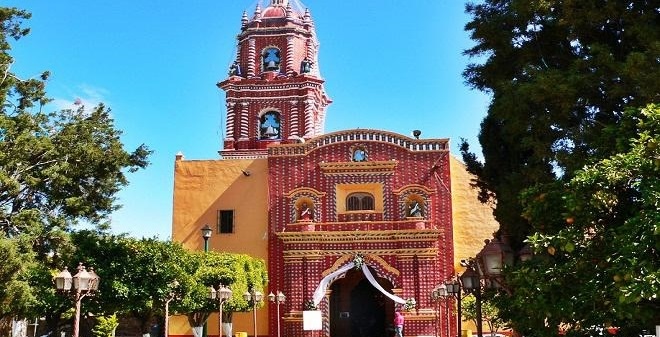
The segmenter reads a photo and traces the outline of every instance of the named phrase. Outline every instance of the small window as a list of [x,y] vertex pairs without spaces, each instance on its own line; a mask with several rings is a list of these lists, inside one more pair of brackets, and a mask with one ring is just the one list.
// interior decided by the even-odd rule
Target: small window
[[346,203],[347,207],[347,211],[373,210],[374,210],[374,196],[368,193],[359,192],[357,193],[353,193],[348,195]]
[[233,220],[234,216],[234,210],[218,210],[218,233],[234,233],[234,224]]

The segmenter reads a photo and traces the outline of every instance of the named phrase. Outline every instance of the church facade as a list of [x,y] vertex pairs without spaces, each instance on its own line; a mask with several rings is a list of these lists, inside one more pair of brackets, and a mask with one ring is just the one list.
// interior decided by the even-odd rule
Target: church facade
[[[420,139],[418,131],[410,137],[383,130],[359,129],[325,133],[326,110],[332,101],[325,91],[318,61],[319,45],[310,11],[296,1],[272,0],[262,6],[257,5],[252,15],[242,14],[237,53],[227,78],[217,85],[226,95],[226,128],[219,160],[186,160],[180,153],[175,162],[172,238],[192,249],[201,249],[199,230],[207,223],[215,230],[209,244],[212,250],[245,253],[262,258],[267,262],[270,282],[265,294],[283,292],[287,299],[279,308],[271,304],[258,311],[258,336],[389,337],[395,310],[402,310],[406,319],[405,336],[456,336],[456,318],[450,306],[441,306],[430,297],[435,286],[455,276],[457,261],[474,255],[497,227],[487,206],[479,204],[469,186],[469,177],[460,163],[450,155],[448,139]],[[302,313],[311,309],[320,312],[320,326],[306,331]],[[251,331],[251,317],[234,315],[234,331]],[[180,319],[169,332],[169,336],[189,336],[193,333]],[[209,335],[218,334],[211,325]]]

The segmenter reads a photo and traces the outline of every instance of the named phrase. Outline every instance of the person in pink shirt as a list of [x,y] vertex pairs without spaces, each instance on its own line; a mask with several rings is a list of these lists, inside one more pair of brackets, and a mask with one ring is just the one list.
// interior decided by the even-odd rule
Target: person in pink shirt
[[404,317],[398,309],[395,312],[394,319],[395,333],[395,337],[403,337],[403,333]]

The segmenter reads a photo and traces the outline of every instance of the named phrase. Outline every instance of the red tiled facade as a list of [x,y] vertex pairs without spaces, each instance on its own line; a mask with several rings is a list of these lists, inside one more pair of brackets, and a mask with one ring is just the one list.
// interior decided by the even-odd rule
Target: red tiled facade
[[[272,285],[290,295],[283,307],[286,314],[283,332],[286,336],[305,336],[300,315],[305,301],[310,300],[321,279],[352,260],[358,254],[364,256],[366,262],[393,292],[401,298],[416,298],[418,309],[407,312],[406,336],[435,335],[436,313],[429,295],[436,285],[449,278],[453,272],[452,224],[449,173],[449,157],[446,140],[418,140],[387,132],[372,130],[349,130],[321,136],[303,144],[283,145],[269,148],[269,199],[271,203],[269,225],[269,273]],[[353,191],[379,191],[373,194],[382,201],[382,207],[365,211],[347,211],[343,187]],[[329,336],[333,326],[332,320],[342,320],[338,314],[351,306],[333,311],[331,290],[321,304]],[[302,201],[313,205],[313,219],[300,221],[297,217]],[[422,200],[423,217],[413,217],[408,214],[411,200]],[[357,147],[368,153],[368,160],[363,162],[351,161],[351,155]],[[391,321],[395,303],[387,303],[387,322]]]

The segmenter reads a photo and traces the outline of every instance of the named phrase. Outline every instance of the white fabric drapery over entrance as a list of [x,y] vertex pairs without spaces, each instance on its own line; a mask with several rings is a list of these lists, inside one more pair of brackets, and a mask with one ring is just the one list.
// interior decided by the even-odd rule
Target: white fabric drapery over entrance
[[[316,289],[313,296],[313,302],[316,307],[321,302],[329,285],[335,280],[351,269],[356,267],[354,262],[350,262],[323,278]],[[361,269],[365,276],[372,286],[373,286],[384,295],[397,303],[404,305],[407,301],[395,295],[391,294],[381,287],[373,276],[365,263],[362,263]]]

